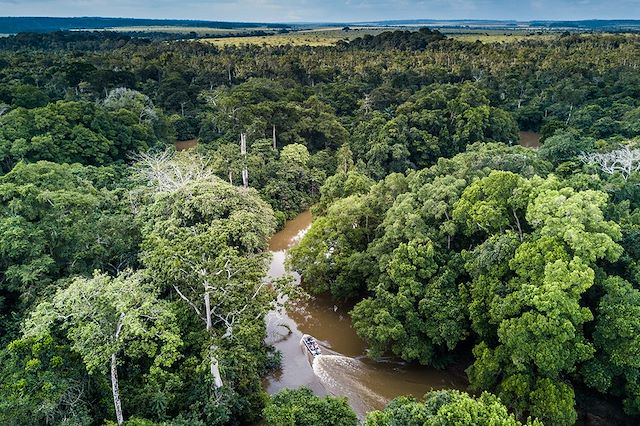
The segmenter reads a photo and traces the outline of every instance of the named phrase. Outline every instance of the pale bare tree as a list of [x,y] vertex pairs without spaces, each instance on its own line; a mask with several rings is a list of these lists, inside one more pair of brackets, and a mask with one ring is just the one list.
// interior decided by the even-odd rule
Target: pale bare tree
[[137,154],[133,159],[137,161],[134,166],[134,179],[147,188],[151,189],[155,192],[170,192],[177,191],[196,181],[212,179],[215,175],[208,158],[200,154],[192,152],[178,153],[168,148],[167,150],[159,152],[143,153]]
[[603,153],[592,152],[594,153],[581,153],[580,158],[585,164],[597,164],[605,174],[611,174],[620,173],[626,181],[632,173],[640,170],[640,149],[631,149],[627,146],[620,149]]
[[248,188],[248,179],[247,156],[247,137],[246,133],[241,133],[240,148],[243,159],[243,168],[242,172],[243,188]]

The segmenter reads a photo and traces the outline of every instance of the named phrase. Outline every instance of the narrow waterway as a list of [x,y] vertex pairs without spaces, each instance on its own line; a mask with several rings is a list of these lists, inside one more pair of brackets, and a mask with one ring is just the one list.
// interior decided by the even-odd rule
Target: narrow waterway
[[541,134],[535,132],[529,131],[520,131],[519,136],[520,140],[519,141],[520,145],[531,148],[536,148],[534,149],[540,148],[541,144],[540,139],[541,141]]
[[[368,411],[384,408],[388,401],[400,395],[413,395],[420,398],[431,389],[454,388],[463,389],[467,386],[464,376],[451,370],[437,370],[432,368],[409,365],[392,360],[376,361],[366,358],[366,346],[353,330],[347,307],[334,304],[329,298],[317,297],[292,304],[285,313],[270,313],[267,317],[267,343],[274,346],[282,353],[282,367],[265,378],[265,387],[270,394],[285,388],[309,387],[318,395],[330,394],[347,397],[351,405],[361,418]],[[286,224],[283,230],[273,236],[270,246],[273,256],[269,276],[274,278],[286,275],[285,262],[288,249],[302,237],[311,224],[311,213],[305,212]],[[324,354],[313,359],[300,343],[304,333],[314,336],[322,348]],[[293,274],[298,283],[301,277]]]

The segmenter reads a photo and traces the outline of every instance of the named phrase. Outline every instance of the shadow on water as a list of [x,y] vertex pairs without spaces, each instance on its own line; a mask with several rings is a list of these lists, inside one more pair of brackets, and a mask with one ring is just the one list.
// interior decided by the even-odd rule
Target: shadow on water
[[[453,388],[464,389],[467,385],[465,378],[450,371],[411,365],[392,360],[378,361],[366,357],[366,346],[353,329],[347,307],[334,304],[328,297],[315,297],[291,304],[285,313],[270,312],[267,316],[267,342],[282,353],[282,367],[265,378],[265,388],[270,394],[286,388],[308,387],[320,396],[329,394],[347,397],[350,404],[361,418],[368,411],[383,408],[389,400],[400,395],[413,395],[420,398],[431,389]],[[311,214],[307,211],[286,224],[284,229],[272,237],[270,246],[273,256],[268,276],[275,278],[284,275],[287,250],[302,237],[311,224]],[[322,355],[313,358],[301,342],[303,334],[313,335],[322,348]],[[300,280],[299,275],[293,274],[296,280]]]

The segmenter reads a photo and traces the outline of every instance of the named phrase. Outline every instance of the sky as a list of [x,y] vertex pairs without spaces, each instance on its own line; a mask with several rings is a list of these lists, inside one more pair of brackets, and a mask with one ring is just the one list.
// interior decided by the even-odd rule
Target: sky
[[640,0],[179,0],[0,0],[0,16],[93,16],[182,19],[257,22],[349,22],[404,19],[494,19],[517,20],[570,20],[593,19],[640,19]]

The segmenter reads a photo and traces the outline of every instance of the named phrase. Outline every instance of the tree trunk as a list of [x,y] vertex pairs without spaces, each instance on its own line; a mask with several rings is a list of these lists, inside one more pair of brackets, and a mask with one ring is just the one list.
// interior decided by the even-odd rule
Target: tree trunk
[[[222,387],[223,383],[219,370],[217,358],[215,356],[216,346],[211,344],[210,353],[210,371],[213,379],[214,385],[214,389],[218,389]],[[211,309],[210,298],[208,290],[205,290],[204,299],[205,304],[206,326],[207,331],[210,332],[212,329],[212,314]],[[205,287],[207,287],[209,283],[205,283]]]
[[571,103],[570,108],[566,122],[566,125],[569,125],[570,122],[572,117],[573,108],[575,107]]
[[211,349],[210,362],[210,367],[211,373],[214,383],[214,389],[218,389],[223,387],[223,382],[220,373],[217,359],[215,356],[216,346],[212,344]]
[[513,215],[516,221],[517,226],[519,234],[520,241],[523,242],[524,237],[523,236],[523,232],[521,224],[519,219],[516,213],[515,209],[512,209]]
[[206,326],[206,330],[209,331],[212,329],[211,306],[210,308],[210,296],[208,290],[205,290],[204,299],[205,304]]
[[112,391],[114,403],[115,412],[118,426],[124,423],[119,391],[119,387],[117,369],[117,359],[115,353],[111,355],[111,377]]
[[247,140],[246,133],[241,133],[241,140],[240,144],[241,150],[241,155],[243,155],[244,165],[243,163],[242,177],[243,187],[244,189],[248,188],[248,180],[247,157]]
[[[122,425],[124,423],[122,410],[120,398],[118,377],[117,370],[117,362],[116,353],[111,354],[111,377],[112,391],[114,403],[115,412],[118,425]],[[116,328],[114,337],[116,342],[118,340],[123,326],[123,322],[126,315],[123,311],[120,315]]]
[[275,124],[274,123],[272,129],[273,130],[272,134],[273,142],[273,149],[276,150],[277,148],[276,128]]

